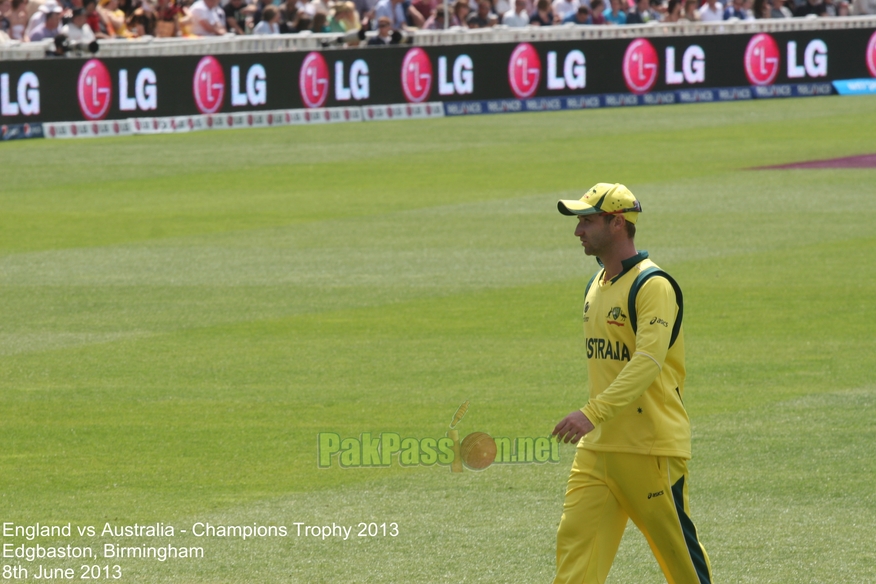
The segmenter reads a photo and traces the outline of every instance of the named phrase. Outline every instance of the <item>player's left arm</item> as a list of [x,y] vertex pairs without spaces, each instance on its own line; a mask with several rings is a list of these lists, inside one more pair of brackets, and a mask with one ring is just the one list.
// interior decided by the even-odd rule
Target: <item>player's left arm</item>
[[657,378],[663,367],[669,347],[673,328],[678,310],[674,289],[667,279],[658,276],[650,279],[641,287],[636,298],[637,326],[636,343],[632,357],[614,381],[595,398],[590,400],[582,410],[594,427],[613,418],[631,403],[640,397]]

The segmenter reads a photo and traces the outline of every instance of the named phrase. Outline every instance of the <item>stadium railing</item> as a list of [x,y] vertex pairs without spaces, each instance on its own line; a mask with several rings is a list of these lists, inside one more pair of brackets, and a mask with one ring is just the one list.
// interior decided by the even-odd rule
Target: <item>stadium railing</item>
[[[475,29],[469,30],[457,27],[444,31],[415,31],[409,34],[409,43],[415,46],[426,46],[604,39],[621,39],[641,37],[670,37],[700,35],[748,34],[798,31],[867,28],[876,26],[876,16],[856,16],[852,17],[770,19],[748,21],[668,24],[658,23],[624,26],[584,26],[568,25],[541,27]],[[297,34],[291,35],[239,36],[228,35],[217,38],[146,38],[134,40],[100,40],[99,56],[104,57],[165,56],[276,52],[309,51],[343,47],[338,42],[339,34]],[[40,43],[12,43],[0,46],[0,60],[24,60],[43,59],[52,42],[48,40]]]

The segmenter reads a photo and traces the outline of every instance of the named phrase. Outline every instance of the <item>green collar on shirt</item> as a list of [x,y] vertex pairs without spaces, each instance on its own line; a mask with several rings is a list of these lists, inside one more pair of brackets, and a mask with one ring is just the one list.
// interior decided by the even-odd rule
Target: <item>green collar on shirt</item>
[[[631,269],[643,260],[649,258],[649,253],[645,250],[641,250],[636,255],[621,261],[623,271],[611,279],[611,282],[614,283]],[[604,268],[604,266],[601,261],[597,258],[599,265]]]

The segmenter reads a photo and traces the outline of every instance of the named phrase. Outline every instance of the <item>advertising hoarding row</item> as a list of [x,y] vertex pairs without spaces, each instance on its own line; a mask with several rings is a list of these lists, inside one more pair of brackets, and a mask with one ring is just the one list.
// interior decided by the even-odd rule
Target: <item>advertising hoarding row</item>
[[[754,93],[756,97],[808,94],[802,87],[814,87],[812,95],[835,80],[876,78],[876,31],[869,29],[747,34],[419,47],[389,47],[302,52],[127,58],[54,59],[0,62],[0,122],[8,127],[41,122],[121,120],[261,111],[311,109],[428,102],[505,104],[503,112],[555,108],[550,103],[564,104],[562,108],[716,100],[720,89]],[[798,83],[801,91],[763,89]]]

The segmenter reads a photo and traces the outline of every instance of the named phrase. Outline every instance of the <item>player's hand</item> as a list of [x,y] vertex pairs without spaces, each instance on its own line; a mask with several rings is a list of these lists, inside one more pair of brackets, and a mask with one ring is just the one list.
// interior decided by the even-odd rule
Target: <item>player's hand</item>
[[553,430],[552,435],[557,436],[557,441],[561,441],[567,443],[571,442],[576,443],[588,433],[594,429],[594,426],[581,410],[576,410],[565,417]]

